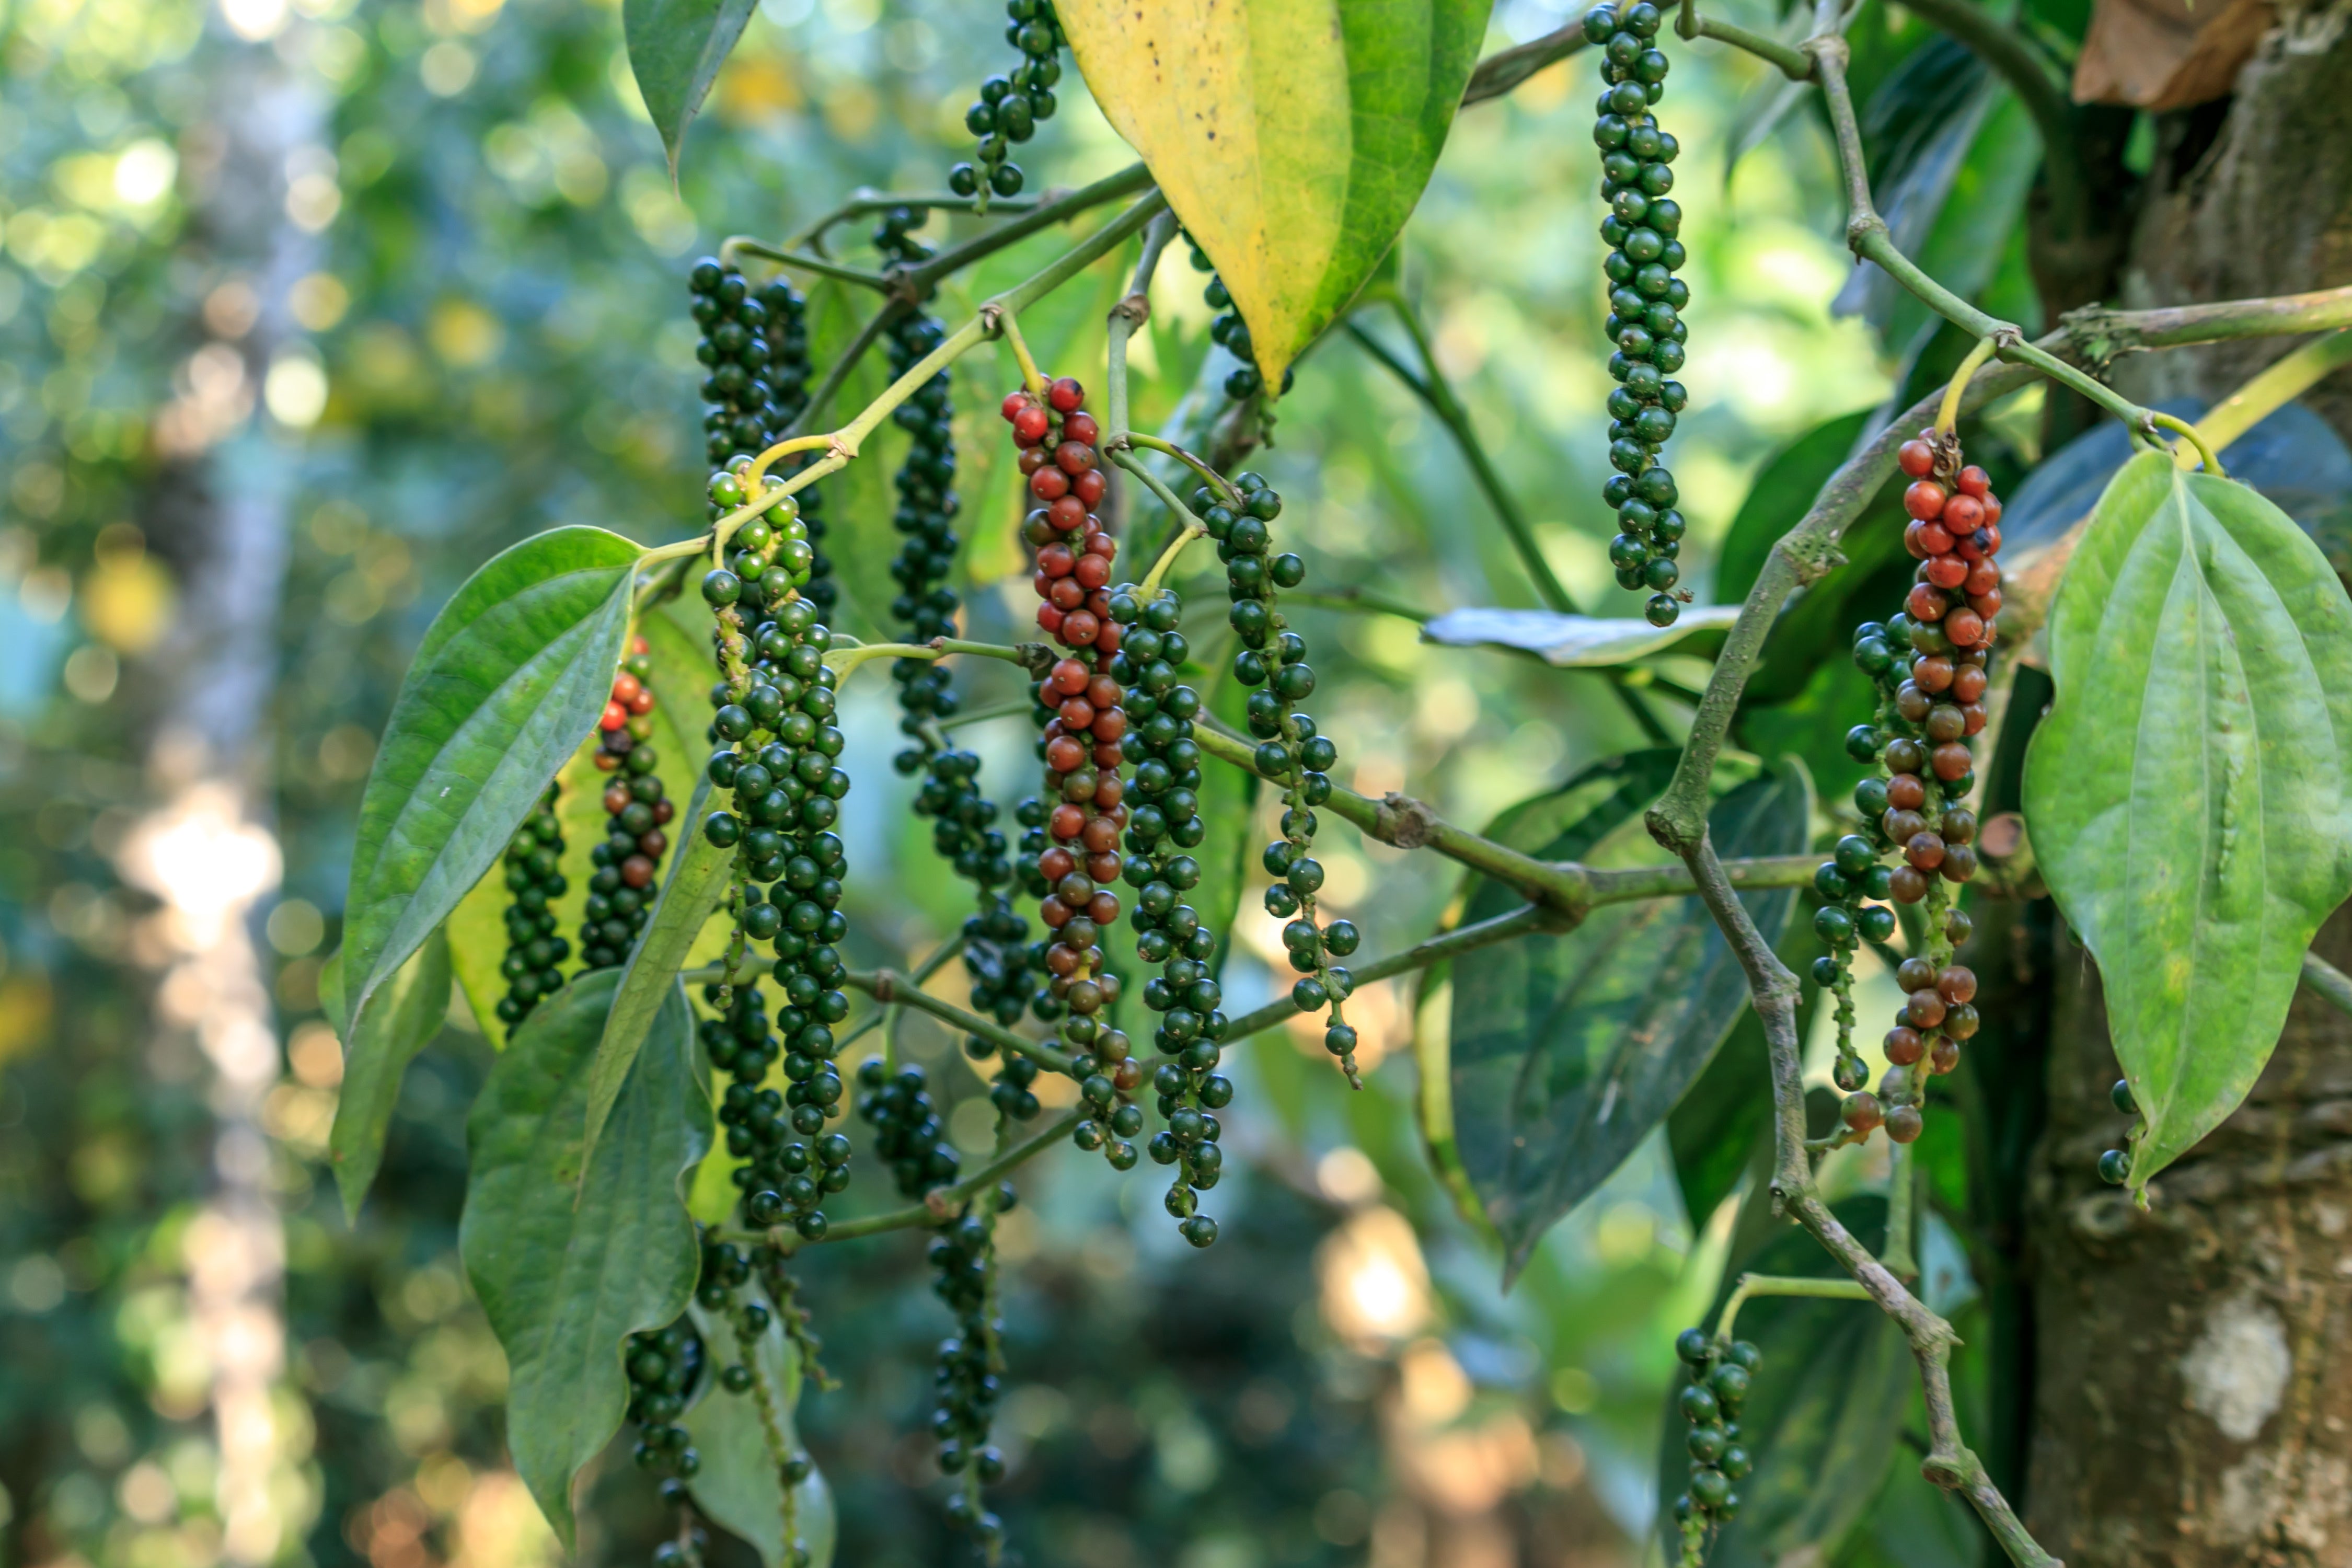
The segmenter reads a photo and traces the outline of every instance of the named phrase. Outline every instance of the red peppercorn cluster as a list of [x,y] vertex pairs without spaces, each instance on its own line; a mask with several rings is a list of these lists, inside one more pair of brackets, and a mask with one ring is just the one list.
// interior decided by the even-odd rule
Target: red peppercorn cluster
[[1962,883],[1975,873],[1972,817],[1958,835],[1947,835],[1918,815],[1927,808],[1929,773],[1939,786],[1947,818],[1973,779],[1973,755],[1967,742],[1984,728],[1988,666],[2002,600],[1998,560],[2001,506],[1983,468],[1958,466],[1958,443],[1930,429],[1901,447],[1897,462],[1913,479],[1906,492],[1906,547],[1921,563],[1906,605],[1913,653],[1909,677],[1895,693],[1895,711],[1918,737],[1899,736],[1886,745],[1888,810],[1882,823],[1908,864],[1895,868],[1889,889],[1898,902],[1916,902],[1927,895],[1930,875]]
[[1055,934],[1045,953],[1051,995],[1070,1013],[1062,1035],[1075,1047],[1091,1047],[1099,1030],[1094,1015],[1118,995],[1118,978],[1104,972],[1097,942],[1121,911],[1114,887],[1121,872],[1120,837],[1129,816],[1119,771],[1127,726],[1122,688],[1110,672],[1123,630],[1110,616],[1108,587],[1118,546],[1091,510],[1106,490],[1096,444],[1100,427],[1083,409],[1084,390],[1076,381],[1064,377],[1052,383],[1042,400],[1024,389],[1006,396],[1002,408],[1021,450],[1020,466],[1037,505],[1024,523],[1024,536],[1037,549],[1034,585],[1041,601],[1037,625],[1067,651],[1037,687],[1037,704],[1053,713],[1041,736],[1046,775],[1045,839],[1030,886],[1042,889],[1040,917]]
[[[1983,703],[2001,596],[1999,563],[2000,505],[1983,469],[1962,465],[1957,438],[1931,428],[1900,447],[1897,462],[1911,480],[1905,493],[1906,549],[1920,564],[1901,614],[1857,628],[1854,660],[1876,682],[1881,699],[1875,723],[1859,726],[1847,737],[1852,755],[1883,763],[1885,773],[1863,780],[1853,794],[1865,835],[1849,835],[1816,876],[1817,889],[1828,902],[1814,922],[1832,951],[1815,965],[1815,979],[1838,994],[1839,1058],[1832,1079],[1848,1095],[1841,1110],[1850,1137],[1862,1139],[1883,1124],[1891,1140],[1907,1143],[1921,1134],[1924,1079],[1956,1068],[1962,1042],[1979,1030],[1973,973],[1950,959],[1972,931],[1968,915],[1948,902],[1946,888],[1970,880],[1976,870],[1977,817],[1964,804],[1976,781],[1970,741],[1988,721]],[[1852,1013],[1846,960],[1856,934],[1881,941],[1893,933],[1891,911],[1861,905],[1864,897],[1927,906],[1927,949],[1902,961],[1897,978],[1907,996],[1883,1044],[1891,1068],[1875,1095],[1862,1090],[1868,1070],[1850,1044]],[[1890,850],[1899,858],[1890,869],[1878,860]]]

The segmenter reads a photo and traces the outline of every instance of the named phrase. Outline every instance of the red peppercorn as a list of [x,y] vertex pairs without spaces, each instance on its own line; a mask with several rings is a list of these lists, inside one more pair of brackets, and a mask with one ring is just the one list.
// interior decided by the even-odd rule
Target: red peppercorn
[[1942,525],[1956,537],[1973,533],[1982,524],[1984,509],[1979,498],[1967,494],[1951,496],[1947,501],[1938,519]]
[[1897,773],[1888,779],[1887,791],[1890,806],[1897,809],[1916,810],[1924,804],[1926,792],[1923,781],[1914,774]]
[[1957,780],[1971,771],[1973,759],[1969,748],[1962,742],[1955,742],[1937,746],[1931,754],[1931,765],[1937,777],[1947,782]]
[[1958,668],[1953,674],[1948,689],[1953,699],[1965,706],[1976,703],[1982,695],[1988,682],[1987,674],[1981,667],[1969,665]]
[[1981,467],[1971,465],[1960,469],[1956,477],[1956,489],[1969,496],[1980,499],[1990,494],[1990,477]]
[[1924,478],[1932,471],[1935,458],[1934,448],[1927,441],[1916,438],[1905,442],[1898,449],[1898,464],[1905,473],[1915,479]]
[[1938,1037],[1930,1054],[1928,1064],[1930,1072],[1937,1075],[1948,1074],[1957,1068],[1960,1055],[1960,1047],[1958,1041],[1947,1036]]
[[1024,447],[1034,447],[1044,439],[1050,430],[1051,421],[1045,410],[1032,403],[1015,412],[1012,419],[1015,441]]
[[1904,499],[1906,509],[1912,517],[1924,521],[1939,518],[1946,505],[1946,493],[1941,486],[1929,479],[1916,479],[1906,489]]
[[1927,584],[1919,584],[1913,586],[1906,605],[1913,621],[1930,622],[1941,619],[1948,607],[1948,600],[1944,592]]
[[1919,1060],[1926,1051],[1925,1040],[1915,1029],[1899,1025],[1885,1035],[1883,1044],[1884,1054],[1890,1064],[1907,1067]]
[[1048,389],[1047,400],[1055,411],[1066,416],[1077,412],[1085,399],[1083,385],[1074,378],[1063,377],[1053,382]]
[[1069,477],[1056,467],[1041,466],[1030,475],[1029,487],[1032,493],[1039,500],[1049,502],[1055,500],[1067,494],[1069,488]]
[[1986,626],[1983,617],[1972,608],[1965,607],[1951,611],[1946,617],[1944,624],[1947,635],[1957,647],[1974,647],[1981,639]]
[[1969,565],[1955,554],[1936,555],[1927,561],[1923,569],[1927,582],[1939,589],[1949,590],[1960,588],[1969,578]]
[[1930,988],[1923,988],[1909,994],[1906,1007],[1909,1026],[1921,1030],[1932,1029],[1943,1023],[1948,1005],[1936,991]]

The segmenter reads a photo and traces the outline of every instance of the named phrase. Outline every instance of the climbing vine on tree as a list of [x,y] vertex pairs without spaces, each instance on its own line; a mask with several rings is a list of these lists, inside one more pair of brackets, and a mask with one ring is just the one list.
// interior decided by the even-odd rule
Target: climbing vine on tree
[[[811,233],[868,213],[878,272],[748,236],[688,268],[710,470],[683,539],[649,548],[591,529],[541,534],[486,564],[433,624],[394,710],[362,807],[341,969],[350,1068],[334,1143],[354,1204],[380,1151],[388,1094],[457,970],[503,1055],[475,1112],[465,1259],[516,1368],[509,1438],[526,1483],[567,1533],[576,1471],[621,1430],[679,1519],[670,1561],[698,1556],[706,1519],[753,1540],[778,1568],[830,1556],[830,1500],[792,1425],[803,1383],[826,1381],[793,1271],[803,1248],[924,1232],[944,1323],[931,1426],[950,1516],[992,1562],[1007,1538],[986,1491],[1008,1468],[993,1431],[1009,1355],[999,1231],[1028,1161],[1075,1144],[1121,1183],[1146,1155],[1172,1176],[1161,1202],[1185,1242],[1212,1247],[1234,1051],[1293,1016],[1316,1019],[1337,1094],[1362,1080],[1349,1001],[1361,984],[1460,960],[1464,993],[1552,998],[1499,1027],[1519,1058],[1566,1037],[1601,1041],[1629,1086],[1620,1152],[1672,1113],[1753,1009],[1771,1153],[1750,1209],[1809,1232],[1822,1272],[1743,1273],[1714,1320],[1683,1334],[1665,1537],[1685,1564],[1810,1493],[1785,1359],[1731,1335],[1742,1302],[1799,1297],[1885,1317],[1927,1380],[1927,1479],[1961,1495],[2016,1562],[2048,1562],[1958,1435],[1948,1389],[1949,1328],[1915,1291],[1922,1221],[1914,1149],[1980,1018],[1969,903],[2045,885],[2108,969],[2131,1129],[2099,1170],[2150,1202],[2162,1168],[2242,1099],[2270,1049],[2315,928],[2352,888],[2352,604],[2301,530],[2225,473],[2213,435],[2129,404],[2081,367],[2068,331],[2032,344],[1903,258],[1871,209],[1834,5],[1794,51],[1682,10],[1672,30],[1750,48],[1824,95],[1853,206],[1855,247],[1979,343],[1938,394],[1882,423],[1769,550],[1675,738],[1629,682],[1621,693],[1665,744],[1600,766],[1478,835],[1399,795],[1372,802],[1338,782],[1343,747],[1311,715],[1318,657],[1283,606],[1309,574],[1282,495],[1244,464],[1313,346],[1357,310],[1466,96],[1482,7],[1430,0],[1417,42],[1392,37],[1391,9],[1346,0],[1336,33],[1282,2],[1252,23],[1181,3],[1146,21],[1090,0],[1013,0],[1013,71],[984,81],[966,121],[982,142],[940,196],[856,197]],[[1662,452],[1689,403],[1676,141],[1655,118],[1670,64],[1667,13],[1642,1],[1596,9],[1545,46],[1601,56],[1595,140],[1609,361],[1611,562],[1647,622],[1558,617],[1626,671],[1681,628],[1685,525]],[[1841,546],[1914,562],[1912,582],[1853,629],[1849,651],[1867,687],[1843,759],[1866,770],[1816,832],[1803,763],[1733,761],[1722,744],[1793,588],[1834,571]],[[2039,376],[2115,414],[2139,449],[2083,524],[2065,577],[2005,621],[2000,499],[1961,448],[1960,419]],[[916,973],[854,967],[844,805],[860,787],[842,692],[877,662],[896,686],[894,761],[971,912]],[[994,354],[1036,637],[998,645],[967,638],[962,510],[950,366]],[[1338,826],[1470,868],[1469,922],[1378,958],[1325,906],[1318,847]],[[1133,429],[1126,342],[1178,237],[1210,278],[1224,366],[1168,429]],[[1064,47],[1144,164],[1027,204],[1011,151],[1053,114]],[[632,12],[630,51],[672,148],[741,19]],[[887,421],[904,432],[887,571],[825,555],[817,500]],[[894,1019],[911,1007],[948,1024],[991,1078],[992,1147],[959,1152],[930,1077],[896,1056]],[[1516,1163],[1458,1159],[1452,1107],[1488,1080],[1424,1052],[1424,1123],[1441,1177],[1489,1225],[1520,1209]],[[1098,268],[1133,267],[1102,363],[1039,365],[1021,314]],[[1241,862],[1252,849],[1295,979],[1263,1007],[1233,1016],[1223,965]],[[1005,780],[954,740],[973,659],[1016,667],[1036,765]],[[1058,259],[959,319],[941,283],[1057,221],[1093,224]],[[1814,1187],[1823,1158],[1884,1138],[1890,1169],[1871,1247]],[[877,283],[866,330],[819,363],[796,276]],[[1797,1003],[1821,994],[1833,1015],[1835,1115],[1809,1127]],[[1576,1162],[1576,1089],[1540,1151],[1545,1225],[1608,1174]],[[1996,846],[1982,817],[1988,775],[2027,743],[2023,820]],[[2289,306],[2215,304],[2173,341],[2307,326]],[[2021,643],[2040,628],[2057,699],[2046,721],[2009,709]],[[445,929],[491,899],[506,937],[493,985]],[[1855,1015],[1854,980],[1866,953],[1905,993],[1883,1036]],[[2150,880],[2129,830],[2167,813],[2179,876]],[[828,407],[878,342],[891,382],[855,411]],[[722,1216],[691,1217],[696,1171],[716,1160],[733,1187]],[[2207,886],[2255,933],[2206,953]],[[1187,93],[1254,134],[1201,140]],[[1333,205],[1329,192],[1378,163],[1380,194]],[[851,608],[902,640],[868,644],[838,629]],[[582,837],[592,870],[577,895],[561,866]],[[2227,631],[2173,658],[2186,619]],[[1742,1504],[1756,1472],[1777,1477],[1769,1510]],[[925,985],[955,963],[968,1007]],[[851,584],[887,577],[882,602],[853,605]],[[2197,580],[2194,614],[2154,584]],[[1899,485],[1900,521],[1867,510]],[[2193,813],[2166,795],[2193,771]]]

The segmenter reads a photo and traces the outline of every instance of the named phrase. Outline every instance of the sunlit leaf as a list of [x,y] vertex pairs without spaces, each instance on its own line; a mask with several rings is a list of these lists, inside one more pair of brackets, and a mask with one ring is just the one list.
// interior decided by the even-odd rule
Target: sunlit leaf
[[1143,12],[1114,0],[1065,0],[1056,10],[1089,89],[1112,123],[1144,157],[1178,217],[1212,258],[1248,327],[1257,363],[1269,386],[1360,291],[1418,203],[1448,132],[1486,32],[1488,0],[1254,0],[1234,6],[1205,0],[1171,0]]
[[2069,921],[2099,962],[2112,1041],[2146,1120],[2133,1152],[2131,1180],[2137,1189],[2237,1108],[2275,1047],[2313,934],[2352,889],[2352,604],[2311,539],[2271,502],[2231,480],[2179,471],[2161,453],[2136,457],[2108,487],[2070,564],[2046,632],[2057,698],[2027,753],[2023,803],[2042,871]]
[[362,801],[344,924],[344,982],[353,1019],[362,1020],[372,995],[495,866],[519,826],[603,711],[620,656],[638,545],[603,530],[568,526],[537,535],[494,557],[458,590],[429,627],[399,692]]
[[376,1002],[344,1039],[343,1073],[328,1147],[347,1215],[355,1216],[381,1163],[386,1133],[406,1066],[440,1030],[448,1012],[451,977],[449,947],[445,931],[437,928],[380,991]]
[[755,10],[757,0],[624,0],[623,22],[630,66],[646,110],[661,137],[674,182],[687,130],[699,110],[719,69]]
[[583,1145],[588,1067],[619,979],[609,969],[588,975],[538,1005],[497,1059],[467,1120],[470,1169],[459,1244],[467,1276],[506,1353],[509,1369],[507,1441],[518,1472],[567,1547],[574,1535],[570,1493],[573,1477],[619,1430],[627,1399],[623,1345],[628,1333],[667,1325],[684,1309],[697,1279],[698,1248],[681,1188],[710,1143],[710,1106],[693,1068],[693,1024],[681,989],[673,984],[592,1159]]
[[[766,1568],[789,1568],[783,1528],[783,1484],[756,1389],[739,1394],[713,1386],[680,1418],[702,1465],[689,1483],[696,1507],[716,1524],[756,1547]],[[770,1403],[769,1410],[788,1452],[797,1447],[794,1414],[802,1385],[801,1359],[775,1314],[752,1347],[752,1362],[747,1363],[733,1315],[710,1312],[697,1303],[689,1311],[703,1338],[711,1372],[731,1363],[755,1365]],[[834,1500],[822,1473],[812,1467],[809,1477],[794,1489],[795,1541],[808,1552],[809,1568],[825,1568],[832,1559],[837,1532]],[[756,1288],[745,1288],[738,1298],[761,1299]]]

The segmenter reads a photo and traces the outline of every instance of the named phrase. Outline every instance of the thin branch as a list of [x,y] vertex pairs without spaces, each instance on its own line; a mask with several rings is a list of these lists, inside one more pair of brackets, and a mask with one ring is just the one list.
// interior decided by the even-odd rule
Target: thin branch
[[1069,1074],[1073,1059],[1055,1047],[1027,1038],[989,1018],[932,995],[906,976],[887,968],[872,972],[848,971],[844,983],[874,997],[879,1003],[902,1005],[928,1014],[1006,1050],[1024,1055],[1057,1072]]
[[2317,995],[2348,1015],[2352,1015],[2352,975],[2347,975],[2311,952],[2306,952],[2302,962],[2302,983]]
[[1680,9],[1676,24],[1677,33],[1685,39],[1704,37],[1742,49],[1773,65],[1792,81],[1805,81],[1813,79],[1812,59],[1802,51],[1737,26],[1701,16],[1687,0]]
[[808,1246],[864,1237],[901,1229],[941,1225],[965,1202],[1056,1142],[1065,1141],[1085,1111],[1074,1109],[1020,1143],[1003,1151],[984,1166],[950,1185],[933,1190],[917,1204],[833,1225],[815,1243],[802,1237],[792,1227],[781,1226],[748,1237],[770,1245],[788,1255]]
[[[1094,207],[1150,188],[1152,182],[1148,169],[1140,161],[1104,179],[1039,205],[1015,220],[962,244],[942,251],[927,262],[889,274],[903,290],[917,300],[928,295],[940,280],[1035,233]],[[1031,300],[1018,301],[1024,307]]]
[[1461,101],[1464,108],[1507,94],[1539,70],[1589,46],[1579,18],[1544,36],[1483,58],[1472,72]]
[[[1501,524],[1537,593],[1547,607],[1563,615],[1580,614],[1574,601],[1549,565],[1525,514],[1504,483],[1477,434],[1467,412],[1447,381],[1415,312],[1401,296],[1391,293],[1387,300],[1413,345],[1423,369],[1418,374],[1350,318],[1343,322],[1346,331],[1372,357],[1423,401],[1447,430],[1479,489]],[[1626,685],[1619,672],[1604,672],[1604,677],[1647,740],[1654,745],[1671,744],[1671,736],[1638,693]]]
[[[1423,968],[1463,953],[1541,930],[1562,931],[1572,929],[1574,922],[1541,907],[1531,905],[1431,938],[1401,952],[1349,970],[1357,986]],[[1231,1023],[1223,1040],[1230,1045],[1277,1026],[1302,1011],[1286,994]]]
[[2197,433],[2204,446],[2218,453],[2273,412],[2352,361],[2352,329],[2341,329],[2305,344],[2273,363],[2219,403],[2198,423]]
[[866,321],[827,373],[783,434],[785,439],[803,436],[821,417],[823,411],[870,348],[892,322],[911,308],[895,300],[887,303]]
[[737,236],[723,241],[719,251],[723,258],[742,253],[756,256],[788,268],[886,292],[890,289],[889,280],[880,273],[835,262],[824,258],[771,245],[749,237]]
[[[1326,807],[1378,841],[1401,848],[1427,847],[1504,883],[1535,904],[1573,922],[1600,904],[1688,894],[1695,885],[1686,868],[1676,865],[1621,868],[1591,868],[1576,862],[1546,862],[1444,821],[1426,803],[1393,792],[1378,803],[1335,784]],[[1819,856],[1790,856],[1736,861],[1733,879],[1745,889],[1806,886],[1820,864]],[[1282,782],[1255,769],[1253,743],[1203,721],[1195,721],[1193,738],[1204,753],[1277,784]]]
[[[979,209],[982,198],[944,194],[897,195],[867,189],[861,189],[787,242],[792,248],[820,244],[824,234],[838,224],[871,213],[903,207],[970,212]],[[985,208],[990,213],[1024,214],[1062,195],[1056,191],[1031,198],[989,198]]]

